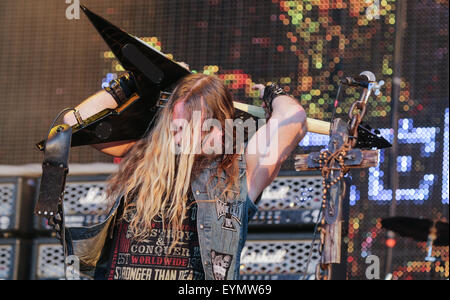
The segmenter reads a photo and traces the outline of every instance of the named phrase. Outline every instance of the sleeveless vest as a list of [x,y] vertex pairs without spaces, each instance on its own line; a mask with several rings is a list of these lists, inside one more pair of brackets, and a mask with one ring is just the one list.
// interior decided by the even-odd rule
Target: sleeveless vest
[[[240,256],[247,237],[248,222],[257,211],[256,205],[248,198],[245,156],[241,155],[239,159],[239,188],[233,191],[231,199],[226,199],[223,194],[223,189],[215,188],[220,180],[224,184],[220,185],[225,187],[224,182],[225,178],[224,173],[217,177],[217,162],[212,163],[201,171],[191,183],[191,189],[197,205],[197,228],[202,262],[206,280],[235,280],[239,279]],[[113,236],[114,223],[122,201],[122,197],[118,197],[104,222],[90,227],[78,227],[66,228],[66,239],[70,260],[79,262],[81,275],[98,279],[103,278],[107,263]]]

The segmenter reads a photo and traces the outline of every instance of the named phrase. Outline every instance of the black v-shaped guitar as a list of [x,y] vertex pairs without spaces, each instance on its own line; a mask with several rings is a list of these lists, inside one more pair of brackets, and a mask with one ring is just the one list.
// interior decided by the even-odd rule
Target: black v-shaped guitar
[[[167,98],[167,93],[181,78],[191,73],[190,71],[180,64],[168,58],[164,54],[137,38],[129,34],[81,5],[83,11],[108,45],[125,70],[131,72],[134,76],[138,92],[125,103],[115,109],[106,109],[87,119],[81,124],[74,125],[72,129],[73,133],[71,147],[126,140],[140,139],[151,127],[152,121],[159,108],[159,101]],[[45,140],[36,144],[41,151],[45,148]]]

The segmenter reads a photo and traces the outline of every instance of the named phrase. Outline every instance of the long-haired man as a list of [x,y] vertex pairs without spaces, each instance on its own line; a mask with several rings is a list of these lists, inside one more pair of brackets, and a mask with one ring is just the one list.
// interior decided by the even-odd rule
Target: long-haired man
[[[306,118],[305,111],[298,102],[275,86],[258,87],[264,95],[264,106],[269,120],[251,136],[245,145],[237,138],[240,128],[236,124],[232,96],[222,81],[216,77],[202,74],[192,74],[185,77],[178,83],[166,105],[159,113],[152,129],[146,136],[137,141],[125,141],[95,145],[100,151],[123,159],[118,172],[109,179],[108,197],[117,200],[104,226],[110,235],[95,233],[102,238],[91,241],[91,247],[96,250],[86,254],[87,239],[81,235],[74,239],[72,247],[79,254],[81,262],[94,278],[107,279],[145,279],[150,280],[173,279],[238,279],[240,257],[246,238],[248,221],[256,211],[256,203],[264,190],[276,177],[282,163],[306,134]],[[84,119],[105,108],[115,108],[118,102],[114,94],[103,91],[89,98],[77,107]],[[64,122],[74,125],[75,119],[71,114],[67,114]]]

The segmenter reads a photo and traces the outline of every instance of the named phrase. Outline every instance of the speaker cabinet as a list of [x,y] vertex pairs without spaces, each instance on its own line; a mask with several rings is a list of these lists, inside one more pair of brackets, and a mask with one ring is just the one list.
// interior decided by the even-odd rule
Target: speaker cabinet
[[[310,279],[314,278],[315,269],[320,260],[320,256],[318,251],[319,241],[316,239],[312,245],[313,238],[312,234],[253,234],[249,235],[242,252],[241,257],[240,271],[241,279],[248,280],[289,280]],[[310,261],[308,266],[308,260],[310,256]]]
[[302,175],[300,176],[298,172],[282,171],[278,176],[264,191],[258,204],[258,210],[255,216],[249,222],[249,231],[269,232],[290,229],[303,229],[307,231],[312,231],[319,215],[322,198],[322,178],[319,174],[311,172],[309,176]]
[[14,237],[31,234],[32,228],[32,221],[33,202],[36,184],[36,179],[17,177],[0,177],[0,236],[6,238]]
[[33,280],[60,280],[65,279],[64,261],[64,257],[63,248],[57,239],[49,238],[38,238],[33,241],[32,258],[30,277]]
[[29,265],[27,260],[30,254],[29,249],[29,242],[16,239],[0,239],[0,280],[22,280],[27,279],[28,269]]

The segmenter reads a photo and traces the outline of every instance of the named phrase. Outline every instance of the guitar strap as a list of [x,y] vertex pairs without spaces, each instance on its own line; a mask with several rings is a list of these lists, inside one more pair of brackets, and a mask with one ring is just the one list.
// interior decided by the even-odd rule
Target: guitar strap
[[56,233],[56,236],[63,246],[65,268],[66,270],[66,259],[68,255],[72,255],[68,251],[65,236],[65,226],[63,202],[66,179],[68,172],[68,162],[71,143],[72,129],[69,125],[59,125],[52,128],[46,142],[44,152],[44,158],[42,166],[42,175],[40,183],[39,194],[34,213],[39,216],[47,218],[49,224]]

